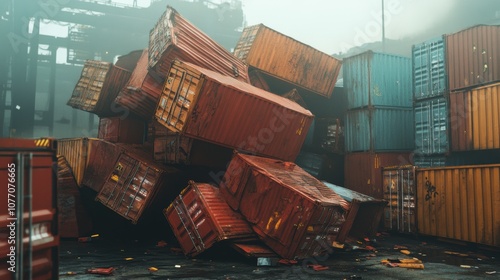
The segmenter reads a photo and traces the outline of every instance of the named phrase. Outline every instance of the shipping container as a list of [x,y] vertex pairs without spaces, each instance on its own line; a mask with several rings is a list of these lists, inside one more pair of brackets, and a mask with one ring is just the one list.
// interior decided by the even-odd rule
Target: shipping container
[[414,125],[415,129],[415,153],[421,155],[428,155],[447,154],[449,151],[449,132],[448,128],[449,120],[449,113],[448,104],[445,97],[437,97],[427,100],[415,102],[414,108],[415,116],[415,121]]
[[350,153],[345,155],[345,162],[344,166],[345,174],[345,187],[352,190],[371,196],[378,199],[383,199],[383,187],[382,168],[387,167],[411,164],[409,152],[385,153],[361,152],[363,153]]
[[452,151],[465,151],[495,149],[500,149],[500,83],[490,85],[476,88],[470,90],[450,93],[450,115],[451,137],[451,145]]
[[167,8],[154,27],[150,32],[149,39],[149,49],[148,53],[149,69],[164,77],[168,76],[170,67],[173,60],[177,59],[195,64],[199,66],[234,78],[244,82],[249,82],[247,65],[232,54],[180,15],[176,10],[169,6]]
[[102,117],[111,116],[115,116],[121,113],[122,109],[114,101],[120,91],[130,78],[131,72],[116,66],[108,62],[92,60],[86,60],[80,77],[67,104],[71,107],[96,114]]
[[416,167],[411,165],[383,168],[383,184],[384,198],[388,203],[384,212],[384,229],[396,231],[402,233],[408,233],[417,234],[417,211],[416,207],[417,203],[416,198],[416,180],[415,173]]
[[299,153],[313,119],[313,115],[307,110],[294,102],[231,78],[191,64],[179,61],[175,61],[171,68],[156,111],[156,118],[158,122],[174,132],[221,146],[266,156],[293,161]]
[[145,210],[152,207],[160,198],[166,201],[166,196],[178,193],[177,186],[180,173],[178,169],[168,166],[164,166],[156,163],[149,156],[139,149],[128,145],[122,145],[123,151],[116,161],[107,161],[108,166],[106,170],[113,169],[105,178],[104,184],[95,199],[116,213],[135,224],[138,222]]
[[80,194],[79,188],[69,165],[64,156],[58,156],[57,192],[58,220],[59,218],[59,234],[61,238],[76,238],[90,235],[92,228],[92,222],[85,209]]
[[115,63],[115,66],[126,70],[130,72],[134,71],[139,60],[144,50],[134,50],[125,55],[118,56],[118,57]]
[[[338,195],[318,180],[293,163],[267,158],[235,153],[220,185],[221,192],[226,201],[233,209],[238,210],[251,224],[255,232],[263,242],[283,258],[290,259],[300,259],[320,254],[327,250],[334,241],[344,242],[336,238],[344,224],[348,203]],[[349,227],[343,230],[350,231]]]
[[128,115],[127,117],[105,117],[99,119],[98,138],[114,143],[142,144],[145,139],[146,125],[145,121],[136,117],[132,115]]
[[414,155],[413,158],[413,162],[412,164],[416,166],[421,168],[430,167],[437,167],[444,166],[446,165],[447,157],[443,155],[426,156],[424,155]]
[[86,138],[67,138],[63,139],[58,139],[57,154],[65,157],[71,168],[77,184],[81,187],[85,171],[87,167],[88,163],[89,155],[88,157],[89,149],[89,141],[92,141],[92,139]]
[[413,45],[412,50],[413,82],[413,95],[415,100],[417,100],[444,95],[447,91],[448,82],[447,78],[445,54],[445,41],[443,35],[441,37],[432,39],[419,44]]
[[234,55],[246,62],[250,66],[270,75],[307,90],[328,98],[331,96],[341,68],[341,61],[333,57],[263,25],[263,24],[245,27],[234,51]]
[[148,121],[152,119],[163,87],[163,78],[159,77],[152,72],[148,72],[148,50],[144,49],[133,71],[129,80],[116,97],[115,102],[128,110],[132,113],[141,118]]
[[500,248],[500,165],[485,165],[442,167],[420,169],[416,170],[417,184],[418,230],[420,234],[492,246]]
[[371,108],[357,109],[347,111],[346,115],[345,136],[346,152],[374,151],[378,152],[385,151],[392,151],[413,150],[415,145],[414,129],[413,128],[414,121],[413,108],[402,108],[375,107]]
[[326,180],[332,183],[339,184],[344,184],[344,160],[343,155],[329,154],[320,154],[301,150],[295,162],[299,166],[304,170],[310,174],[318,179],[322,180]]
[[265,79],[263,74],[258,70],[254,70],[256,69],[249,71],[249,77],[250,83],[254,86],[267,91],[270,91],[270,88]]
[[[361,239],[368,237],[375,237],[377,233],[381,219],[384,213],[384,209],[387,204],[387,202],[383,200],[374,198],[346,188],[323,181],[325,185],[339,195],[348,202],[350,203],[349,210],[346,219],[346,224],[350,224],[352,226],[344,226],[339,234],[341,241],[349,237]],[[348,231],[343,229],[351,229]]]
[[[330,153],[343,154],[345,151],[345,129],[340,118],[318,118],[314,120],[314,129],[311,142],[313,142],[309,146],[305,146],[306,148],[310,148],[319,152],[323,153],[325,152]],[[310,133],[308,133],[308,137],[310,137]]]
[[59,235],[57,209],[57,165],[56,150],[57,142],[52,139],[25,139],[3,138],[0,142],[0,181],[3,185],[0,189],[0,196],[4,201],[0,210],[0,235],[3,239],[0,243],[0,279],[31,279],[36,280],[57,279],[59,274]]
[[348,109],[360,108],[368,106],[412,107],[412,87],[411,58],[388,54],[368,51],[366,52],[343,59],[343,85],[347,92],[348,104]]
[[483,85],[489,83],[500,81],[500,25],[477,25],[452,34],[445,35],[447,69],[449,84],[449,90],[452,91]]
[[91,189],[98,193],[99,193],[103,186],[107,176],[112,172],[114,166],[113,164],[118,158],[123,151],[123,147],[113,143],[99,139],[90,138],[88,141],[87,162],[81,183],[81,185]]
[[195,183],[191,181],[188,186],[180,194],[163,212],[168,221],[185,255],[193,257],[212,247],[215,243],[226,240],[231,240],[251,237],[255,236],[251,227],[247,221],[238,213],[229,207],[222,197],[218,188],[212,185],[204,183]]

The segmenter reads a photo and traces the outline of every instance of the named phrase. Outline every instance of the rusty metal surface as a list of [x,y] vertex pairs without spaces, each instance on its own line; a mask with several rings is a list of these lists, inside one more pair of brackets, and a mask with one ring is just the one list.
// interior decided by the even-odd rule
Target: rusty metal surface
[[127,117],[114,117],[100,118],[99,122],[98,133],[98,138],[115,143],[142,144],[145,138],[146,122],[132,115],[128,115]]
[[71,168],[66,160],[63,156],[58,156],[57,191],[57,200],[59,224],[59,235],[63,238],[76,238],[89,235],[92,228],[92,223],[84,207],[80,194],[79,189],[72,172]]
[[164,212],[164,214],[168,221],[185,255],[192,257],[201,253],[220,241],[255,236],[250,226],[241,215],[229,207],[222,197],[218,188],[210,184],[190,182],[189,184]]
[[450,91],[454,91],[497,81],[500,81],[500,25],[491,26],[485,25],[479,25],[451,34],[445,35],[445,41],[448,81]]
[[262,74],[259,70],[254,69],[249,71],[249,77],[250,83],[254,86],[267,91],[270,91],[270,88]]
[[77,183],[81,187],[85,171],[87,167],[88,162],[89,144],[89,138],[67,138],[63,139],[58,140],[57,154],[65,157],[69,164],[72,170]]
[[302,258],[321,253],[326,249],[325,244],[331,244],[336,238],[345,221],[345,215],[348,208],[348,203],[322,183],[310,175],[294,163],[236,153],[231,161],[220,185],[221,192],[229,205],[234,209],[238,209],[243,216],[252,224],[254,230],[264,243],[282,257],[287,259]]
[[175,59],[183,60],[234,78],[244,82],[249,82],[247,65],[237,58],[184,18],[172,7],[168,6],[166,10],[154,27],[150,32],[149,43],[149,67],[159,74],[164,77],[168,75],[171,62]]
[[116,63],[115,61],[115,66],[122,68],[130,72],[134,71],[136,67],[136,65],[140,58],[144,50],[134,50],[136,51],[132,51],[125,55],[122,55],[118,57]]
[[243,31],[234,51],[235,56],[243,60],[249,65],[280,79],[284,80],[297,86],[311,91],[328,98],[331,96],[339,73],[341,68],[341,62],[335,58],[261,24],[253,26],[246,27]]
[[155,115],[159,123],[171,130],[195,138],[218,145],[271,157],[293,161],[297,156],[306,136],[314,116],[308,111],[292,101],[257,88],[251,85],[194,65],[193,64],[176,61],[172,66]]
[[252,258],[259,257],[277,257],[276,253],[275,253],[268,247],[263,244],[247,243],[240,243],[236,241],[231,243],[232,247],[238,251],[240,253],[247,257],[254,257]]
[[91,139],[88,140],[87,162],[81,183],[81,185],[89,188],[99,193],[103,186],[106,178],[111,172],[117,159],[121,154],[123,149],[119,146],[107,141],[100,139]]
[[344,187],[379,199],[383,199],[383,191],[382,168],[385,167],[405,165],[410,163],[410,152],[383,153],[360,152],[362,153],[350,153],[345,155],[344,167],[345,175],[345,183]]
[[500,182],[500,165],[485,165],[440,167],[420,169],[416,170],[417,187],[416,185],[417,196],[418,228],[419,234],[459,240],[492,246],[500,248],[500,193],[498,189]]
[[500,132],[499,128],[500,120],[500,83],[496,83],[488,86],[480,87],[465,91],[454,92],[449,94],[450,106],[451,146],[453,151],[468,151],[477,150],[500,149]]
[[91,60],[87,60],[84,66],[80,77],[74,89],[71,97],[67,103],[71,107],[96,114],[100,116],[110,116],[117,115],[117,108],[114,102],[119,92],[130,78],[131,72],[116,66],[108,62]]
[[178,170],[172,167],[159,165],[143,151],[139,148],[122,144],[123,151],[115,162],[109,162],[113,167],[111,172],[105,177],[104,184],[96,198],[96,200],[112,210],[116,213],[136,224],[145,210],[153,204],[162,191],[167,192],[171,189],[175,192],[170,183],[175,182],[174,177],[179,174]]

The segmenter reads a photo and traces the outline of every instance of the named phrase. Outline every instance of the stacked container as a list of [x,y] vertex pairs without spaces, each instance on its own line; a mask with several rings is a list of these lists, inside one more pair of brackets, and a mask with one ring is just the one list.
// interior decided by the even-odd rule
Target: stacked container
[[[343,77],[344,87],[347,93],[348,105],[345,121],[345,144],[347,153],[345,157],[345,186],[356,191],[378,198],[382,198],[382,191],[381,168],[388,165],[399,165],[408,163],[408,152],[414,148],[414,141],[412,125],[413,121],[411,81],[411,59],[394,55],[369,51],[343,59]],[[365,170],[361,179],[359,172],[351,172],[360,169]]]

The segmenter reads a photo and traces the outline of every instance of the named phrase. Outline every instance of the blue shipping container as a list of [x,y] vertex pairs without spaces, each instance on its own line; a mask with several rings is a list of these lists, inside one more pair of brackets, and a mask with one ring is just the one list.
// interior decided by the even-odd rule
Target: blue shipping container
[[443,37],[430,40],[413,46],[412,51],[413,81],[413,90],[415,100],[441,95],[447,91],[447,80],[445,56],[445,42]]
[[415,153],[422,155],[445,154],[449,152],[448,122],[449,118],[448,109],[448,105],[444,97],[437,97],[430,100],[420,101],[416,102],[414,107],[415,113]]
[[360,108],[368,106],[379,106],[408,107],[412,107],[412,87],[411,58],[369,51],[343,59],[343,77],[344,87],[347,93],[348,103],[348,109]]
[[350,110],[346,113],[345,140],[346,149],[348,152],[367,151],[372,151],[376,152],[383,151],[412,151],[414,148],[414,132],[413,125],[414,121],[413,108],[385,107],[374,107],[354,110]]

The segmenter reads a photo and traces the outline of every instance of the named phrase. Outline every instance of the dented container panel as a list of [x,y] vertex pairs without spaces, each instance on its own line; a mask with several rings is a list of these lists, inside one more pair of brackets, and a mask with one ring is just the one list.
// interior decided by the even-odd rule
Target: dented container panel
[[82,185],[91,189],[99,193],[103,186],[106,178],[113,169],[114,164],[124,149],[113,143],[99,139],[89,139],[87,159],[87,163],[81,183]]
[[144,142],[146,127],[146,122],[131,115],[126,116],[128,117],[116,117],[100,118],[99,123],[98,138],[111,142],[116,143],[141,144]]
[[248,65],[258,69],[272,76],[293,84],[297,86],[316,93],[327,98],[331,96],[341,68],[341,61],[335,58],[261,24],[257,25],[251,26],[244,29],[234,51],[235,56],[245,61]]
[[487,25],[479,25],[449,35],[445,35],[447,70],[449,78],[449,91],[455,91],[498,81],[500,81],[500,25],[489,26]]
[[175,58],[198,65],[202,67],[234,78],[244,82],[249,82],[247,65],[240,60],[185,19],[174,9],[170,5],[150,32],[149,41],[149,67],[161,76],[164,77],[168,76],[170,65]]
[[71,107],[96,114],[102,117],[117,115],[118,111],[114,101],[122,87],[126,84],[130,77],[131,73],[108,62],[91,60],[87,60],[84,65],[80,78],[74,89],[71,97],[67,103]]
[[486,245],[500,247],[500,193],[499,189],[500,183],[500,165],[455,166],[451,167],[440,167],[421,169],[417,169],[416,173],[417,179],[417,193],[418,229],[420,234],[452,239]]
[[496,83],[488,86],[480,87],[465,91],[450,93],[450,114],[451,136],[451,146],[453,151],[466,151],[477,150],[500,149],[500,84]]
[[443,35],[441,37],[426,41],[422,43],[414,45],[412,48],[413,83],[413,93],[416,100],[443,95],[447,92],[448,84],[446,68],[445,49],[445,41]]
[[221,191],[226,201],[233,209],[237,209],[252,225],[254,230],[267,246],[271,248],[282,257],[289,259],[309,257],[325,251],[319,239],[329,243],[335,241],[340,230],[344,225],[348,203],[322,183],[293,163],[261,157],[240,154],[236,153],[231,161],[220,185]]
[[157,121],[172,131],[218,145],[230,148],[286,160],[294,160],[299,153],[313,119],[313,115],[307,110],[294,102],[223,75],[201,68],[192,64],[176,61],[172,66],[156,111]]
[[181,193],[164,212],[165,215],[185,255],[192,257],[198,255],[215,244],[220,241],[241,238],[246,238],[254,236],[253,231],[248,222],[238,213],[229,207],[221,195],[218,188],[209,184],[190,182],[189,186],[182,191]]

